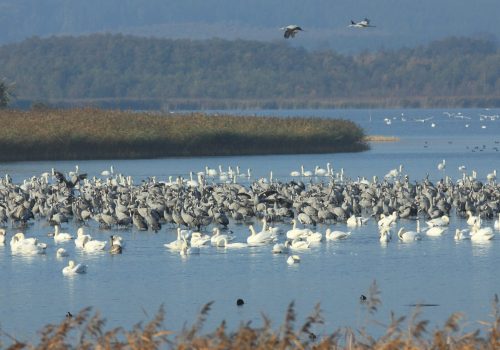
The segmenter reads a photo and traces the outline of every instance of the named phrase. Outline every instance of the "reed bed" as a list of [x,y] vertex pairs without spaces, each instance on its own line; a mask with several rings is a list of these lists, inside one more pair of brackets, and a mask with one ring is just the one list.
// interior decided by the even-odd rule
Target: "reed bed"
[[315,329],[321,327],[324,323],[319,305],[300,327],[296,327],[296,315],[293,302],[288,307],[283,324],[275,330],[268,318],[263,315],[263,325],[259,327],[252,327],[250,322],[241,324],[237,330],[229,331],[224,320],[214,331],[204,334],[202,328],[211,307],[212,303],[205,304],[195,323],[190,327],[186,327],[178,333],[163,329],[164,311],[162,306],[155,317],[144,325],[140,322],[130,330],[119,328],[105,330],[105,321],[97,312],[91,317],[91,308],[86,308],[73,317],[64,319],[59,325],[46,325],[41,332],[38,344],[27,344],[2,331],[0,340],[8,338],[9,344],[6,349],[140,349],[229,349],[241,350],[250,349],[274,350],[279,349],[350,349],[354,350],[447,349],[461,350],[478,349],[500,349],[500,311],[498,297],[495,295],[492,305],[493,312],[490,321],[480,323],[482,328],[465,334],[461,330],[462,314],[456,313],[451,315],[443,326],[432,331],[428,329],[429,321],[419,320],[420,313],[418,307],[410,317],[397,317],[392,314],[387,326],[373,319],[381,302],[375,281],[371,286],[367,298],[362,305],[367,323],[371,322],[383,327],[383,335],[377,338],[370,336],[364,327],[360,329],[340,328],[328,334],[315,334]]
[[208,115],[200,113],[163,115],[112,110],[88,109],[53,110],[40,109],[27,111],[13,110],[0,110],[0,156],[0,161],[19,160],[149,158],[159,157],[270,154],[321,153],[362,151],[368,148],[361,128],[351,121],[313,118],[287,118],[219,115]]

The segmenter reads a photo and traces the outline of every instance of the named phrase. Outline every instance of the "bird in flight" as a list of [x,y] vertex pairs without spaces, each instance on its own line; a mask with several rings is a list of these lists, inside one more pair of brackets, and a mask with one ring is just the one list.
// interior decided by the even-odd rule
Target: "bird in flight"
[[290,37],[294,38],[296,34],[300,31],[304,31],[303,30],[300,26],[296,25],[289,25],[285,27],[280,28],[285,31],[284,34],[284,38],[287,39]]
[[359,28],[363,28],[374,27],[376,26],[370,25],[370,20],[367,18],[362,19],[364,20],[357,22],[353,22],[355,21],[351,20],[351,25],[350,23],[349,27]]

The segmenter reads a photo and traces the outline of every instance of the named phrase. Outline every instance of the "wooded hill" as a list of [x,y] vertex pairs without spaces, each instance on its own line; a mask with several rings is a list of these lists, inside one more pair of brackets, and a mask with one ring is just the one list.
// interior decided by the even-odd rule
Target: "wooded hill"
[[28,106],[34,102],[65,104],[90,104],[103,107],[125,107],[137,109],[262,107],[266,108],[291,107],[378,107],[500,106],[500,55],[498,47],[492,41],[453,37],[420,47],[367,53],[349,56],[330,51],[308,51],[290,46],[283,42],[231,41],[215,39],[201,41],[158,39],[106,34],[96,34],[82,37],[54,37],[47,39],[32,38],[19,43],[0,46],[0,75],[15,83],[15,106]]

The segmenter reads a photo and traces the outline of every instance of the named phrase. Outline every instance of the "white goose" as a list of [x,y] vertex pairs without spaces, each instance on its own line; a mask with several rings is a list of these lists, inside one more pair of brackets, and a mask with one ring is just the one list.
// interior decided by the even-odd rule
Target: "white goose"
[[93,240],[88,236],[84,238],[83,243],[83,250],[88,253],[98,252],[104,250],[107,243],[106,241]]
[[72,260],[70,260],[68,264],[68,266],[64,267],[62,271],[63,275],[74,275],[79,274],[86,273],[87,266],[83,264],[74,264],[76,263]]
[[268,244],[273,242],[276,240],[276,236],[269,231],[262,231],[258,233],[257,233],[252,225],[250,225],[249,228],[250,232],[250,236],[247,238],[247,242],[249,246],[256,246]]
[[346,239],[350,236],[351,232],[346,232],[337,230],[333,231],[329,228],[326,231],[325,236],[327,240],[339,240]]
[[1,228],[0,231],[0,246],[4,245],[5,243],[6,237],[6,233],[5,229]]
[[77,237],[75,240],[75,246],[78,248],[83,249],[83,246],[85,238],[88,237],[90,240],[92,236],[84,234],[84,229],[83,227],[79,227],[77,231]]
[[71,240],[73,238],[71,234],[63,232],[60,232],[60,227],[59,225],[55,225],[54,228],[55,232],[53,237],[56,244],[59,243]]
[[43,243],[38,243],[37,238],[25,238],[24,233],[20,232],[14,235],[11,239],[10,244],[12,253],[29,254],[29,255],[38,254],[44,254],[46,249],[47,245]]

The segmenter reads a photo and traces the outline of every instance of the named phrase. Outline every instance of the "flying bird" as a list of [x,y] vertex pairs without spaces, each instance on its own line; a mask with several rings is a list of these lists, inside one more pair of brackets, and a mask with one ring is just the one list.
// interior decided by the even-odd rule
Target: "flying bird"
[[351,20],[351,25],[350,23],[349,27],[359,28],[363,28],[374,27],[376,26],[370,25],[370,20],[367,18],[362,19],[364,20],[357,22],[353,22],[355,21]]
[[280,28],[282,29],[280,30],[284,30],[284,38],[287,39],[290,37],[294,38],[296,34],[300,31],[304,31],[303,30],[300,26],[296,25],[289,25],[285,27]]

